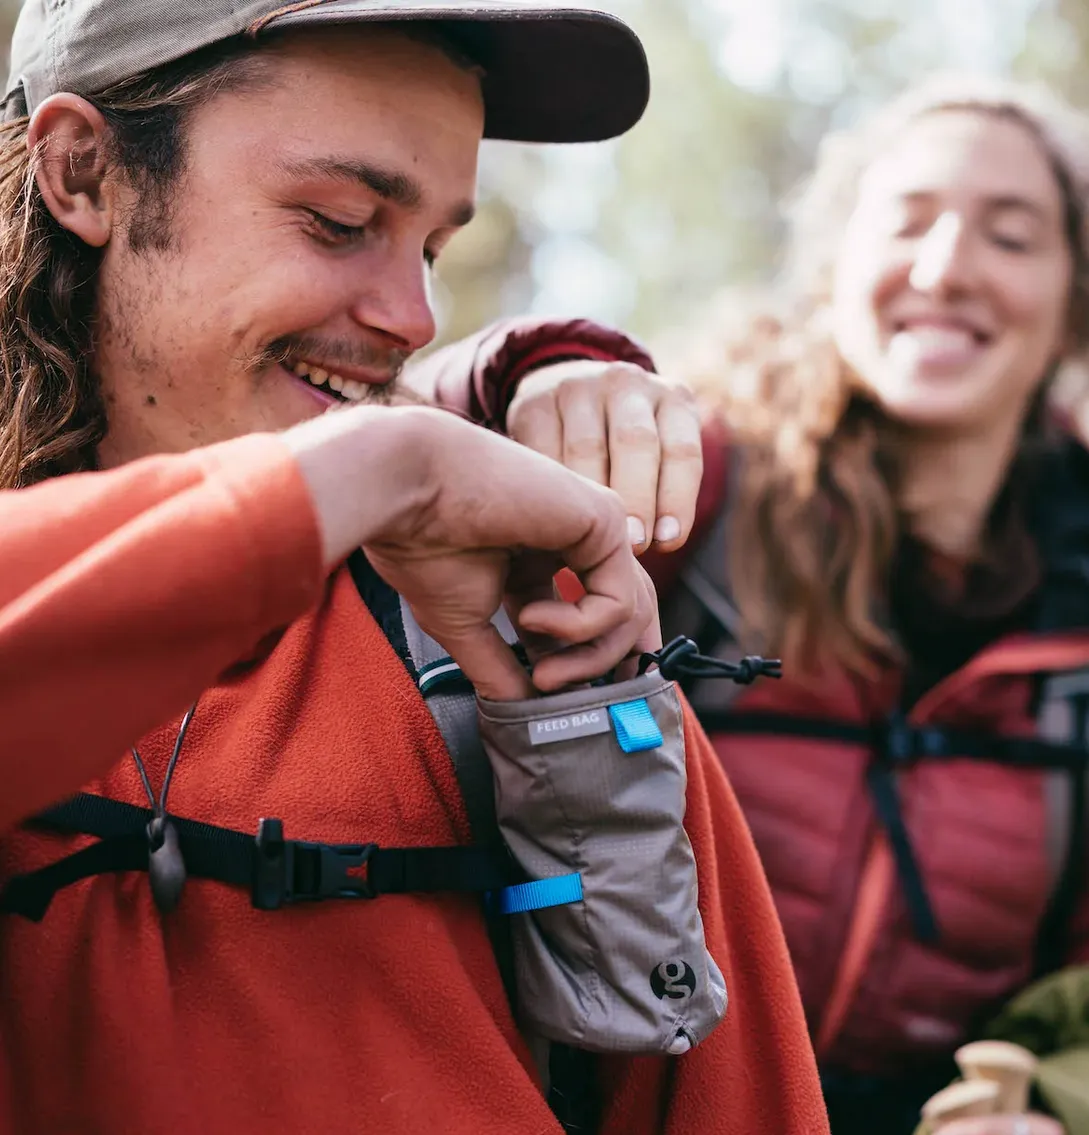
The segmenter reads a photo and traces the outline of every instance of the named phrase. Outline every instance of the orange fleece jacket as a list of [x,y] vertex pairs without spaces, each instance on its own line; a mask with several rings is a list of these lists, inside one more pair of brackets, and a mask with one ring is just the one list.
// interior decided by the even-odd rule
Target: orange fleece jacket
[[[253,831],[260,816],[282,817],[288,837],[395,845],[456,844],[469,835],[448,753],[416,688],[343,571],[323,585],[315,520],[305,486],[282,442],[249,437],[185,456],[153,458],[113,472],[72,476],[0,499],[0,880],[49,863],[89,841],[19,829],[19,819],[79,788],[140,805],[147,803],[126,746],[138,740],[154,787],[159,787],[182,709],[205,691],[171,789],[169,808],[176,815]],[[256,912],[242,889],[191,879],[177,910],[160,918],[142,873],[97,876],[60,892],[41,925],[0,915],[0,1131],[196,1133],[543,1135],[560,1131],[535,1082],[532,1061],[512,1019],[476,903],[466,895],[396,896]],[[820,1135],[827,1130],[816,1071],[779,924],[744,821],[706,738],[688,721],[689,817],[709,946],[726,976],[731,1001],[726,1021],[697,1051],[678,1059],[615,1059],[605,1064],[606,1135]],[[228,668],[289,623],[267,658],[243,670]]]

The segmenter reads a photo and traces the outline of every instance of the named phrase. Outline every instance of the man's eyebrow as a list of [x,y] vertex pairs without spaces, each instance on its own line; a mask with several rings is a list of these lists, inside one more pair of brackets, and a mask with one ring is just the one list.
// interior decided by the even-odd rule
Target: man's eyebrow
[[323,177],[366,187],[384,199],[410,209],[418,208],[423,200],[422,187],[414,179],[400,171],[388,170],[368,162],[360,160],[330,157],[315,157],[302,159],[286,159],[280,164],[285,172],[296,177]]
[[[403,172],[384,168],[362,160],[327,157],[301,159],[285,159],[281,164],[282,169],[292,177],[324,177],[367,188],[385,200],[411,210],[420,209],[425,199],[425,193],[418,181]],[[459,204],[451,211],[450,226],[460,227],[469,223],[475,214],[475,205],[467,201]]]

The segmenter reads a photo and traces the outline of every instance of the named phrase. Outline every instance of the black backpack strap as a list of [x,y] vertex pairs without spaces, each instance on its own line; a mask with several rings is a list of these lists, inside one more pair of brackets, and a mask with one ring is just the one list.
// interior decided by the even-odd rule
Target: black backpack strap
[[940,930],[904,820],[895,773],[919,760],[975,759],[1024,768],[1063,770],[1078,780],[1081,787],[1074,789],[1071,850],[1041,934],[1044,942],[1052,940],[1060,927],[1065,928],[1084,881],[1084,816],[1086,749],[1082,744],[1052,742],[1033,738],[1013,738],[949,729],[934,725],[913,726],[899,711],[882,722],[869,725],[775,713],[727,711],[703,715],[703,723],[709,734],[724,733],[796,737],[865,746],[874,754],[866,779],[877,816],[886,831],[916,938],[926,943],[938,940]]
[[1067,932],[1085,887],[1087,842],[1086,806],[1087,776],[1085,765],[1073,773],[1070,797],[1070,834],[1066,857],[1057,886],[1039,930],[1035,950],[1034,976],[1041,977],[1058,970],[1065,963]]
[[[1058,881],[1038,931],[1035,948],[1034,975],[1037,979],[1062,967],[1066,959],[1068,930],[1086,884],[1086,860],[1089,850],[1086,814],[1087,807],[1086,796],[1089,787],[1087,769],[1088,752],[1083,749],[1083,760],[1068,771],[1066,786],[1065,847],[1060,847]],[[1060,726],[1060,731],[1072,738],[1089,738],[1089,691],[1074,689],[1065,695],[1067,721]],[[1056,828],[1063,826],[1057,817]]]
[[1085,762],[1086,748],[1078,744],[1056,743],[1034,738],[1015,738],[951,729],[936,725],[913,725],[898,713],[871,725],[769,712],[725,712],[703,715],[701,719],[708,734],[725,733],[786,736],[862,745],[870,748],[883,759],[896,766],[906,766],[923,759],[972,759],[1025,768],[1075,770]]
[[867,783],[877,816],[887,835],[915,936],[920,942],[931,943],[938,941],[940,934],[936,916],[925,885],[904,819],[896,778],[888,764],[877,761],[872,763],[867,771]]
[[[269,911],[293,903],[334,899],[371,899],[385,894],[455,892],[487,893],[517,884],[522,878],[512,858],[482,847],[434,847],[382,848],[375,844],[328,844],[285,839],[279,819],[262,819],[255,835],[170,816],[169,821],[176,830],[187,875],[249,889],[254,907]],[[34,818],[33,826],[45,830],[98,836],[98,842],[42,869],[11,878],[0,892],[0,912],[41,921],[58,890],[100,873],[148,869],[150,847],[148,829],[153,811],[85,793]]]

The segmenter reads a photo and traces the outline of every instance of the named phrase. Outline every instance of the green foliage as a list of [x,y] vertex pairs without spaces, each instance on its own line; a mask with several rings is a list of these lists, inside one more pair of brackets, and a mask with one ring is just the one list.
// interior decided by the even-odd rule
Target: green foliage
[[1023,47],[1013,65],[1013,71],[1021,77],[1046,79],[1080,108],[1089,110],[1089,72],[1085,63],[1089,46],[1089,4],[1084,0],[1042,0],[1027,26]]

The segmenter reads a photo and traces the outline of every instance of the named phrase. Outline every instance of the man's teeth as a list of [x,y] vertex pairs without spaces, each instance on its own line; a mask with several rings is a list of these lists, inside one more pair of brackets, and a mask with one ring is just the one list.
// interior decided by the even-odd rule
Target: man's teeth
[[313,385],[318,387],[327,386],[333,391],[352,401],[360,401],[364,398],[366,391],[365,384],[346,379],[341,376],[318,367],[313,367],[303,362],[297,362],[291,368],[296,375],[306,379]]

